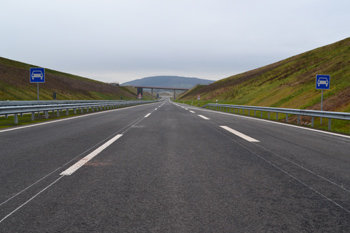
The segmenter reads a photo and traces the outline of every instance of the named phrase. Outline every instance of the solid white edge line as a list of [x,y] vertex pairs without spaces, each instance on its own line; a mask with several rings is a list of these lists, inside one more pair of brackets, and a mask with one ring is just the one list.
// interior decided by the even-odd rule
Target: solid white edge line
[[190,110],[189,112],[194,113],[196,112]]
[[206,120],[210,120],[210,119],[202,115],[197,115],[200,117]]
[[117,135],[95,150],[67,169],[60,174],[60,175],[64,176],[71,175],[77,170],[89,161],[96,156],[113,143],[123,135],[121,134],[119,134]]
[[150,113],[148,113],[145,117],[145,118],[149,116],[150,115],[152,114]]
[[242,133],[239,132],[229,127],[225,126],[219,126],[222,128],[228,131],[233,134],[242,138],[249,142],[259,142],[259,141]]

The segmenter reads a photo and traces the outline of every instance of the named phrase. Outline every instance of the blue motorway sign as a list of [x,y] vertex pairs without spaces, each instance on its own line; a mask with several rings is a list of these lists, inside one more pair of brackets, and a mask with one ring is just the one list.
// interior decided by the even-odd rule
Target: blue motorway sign
[[30,68],[30,82],[33,83],[44,83],[45,81],[45,68]]
[[316,78],[316,89],[320,89],[322,90],[326,89],[330,89],[330,75],[317,75]]

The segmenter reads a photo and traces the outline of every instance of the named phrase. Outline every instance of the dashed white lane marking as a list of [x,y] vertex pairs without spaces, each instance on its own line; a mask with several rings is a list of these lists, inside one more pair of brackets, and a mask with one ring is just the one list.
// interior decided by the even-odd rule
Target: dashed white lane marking
[[232,133],[232,134],[236,134],[235,135],[240,137],[246,140],[246,141],[253,142],[259,142],[259,141],[253,138],[248,136],[233,129],[226,126],[219,126],[222,128]]
[[190,110],[189,112],[194,113],[196,112]]
[[197,115],[200,117],[206,120],[210,120],[210,119],[202,115]]
[[96,156],[113,143],[123,135],[121,134],[119,134],[117,135],[105,143],[85,157],[70,167],[66,170],[61,173],[60,175],[64,176],[71,175],[77,170],[89,161]]
[[157,108],[154,109],[157,110]]
[[152,114],[150,113],[148,113],[145,117],[145,118],[149,116],[150,115]]

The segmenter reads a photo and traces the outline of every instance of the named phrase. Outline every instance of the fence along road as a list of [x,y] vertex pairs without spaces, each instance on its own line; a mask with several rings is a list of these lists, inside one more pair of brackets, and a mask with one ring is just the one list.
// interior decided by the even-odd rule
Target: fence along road
[[166,102],[158,103],[108,111],[84,117],[14,131],[0,132],[2,152],[0,156],[1,185],[0,194],[0,232],[86,232],[90,231],[97,232],[243,232],[305,232],[321,230],[327,232],[350,232],[350,179],[349,138],[312,131],[266,121]]

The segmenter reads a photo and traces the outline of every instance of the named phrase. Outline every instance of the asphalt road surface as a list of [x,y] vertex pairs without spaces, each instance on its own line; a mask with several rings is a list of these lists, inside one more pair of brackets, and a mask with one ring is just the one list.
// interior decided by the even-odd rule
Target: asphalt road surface
[[167,100],[163,102],[83,115],[78,117],[25,127],[0,131],[0,232],[350,232],[350,137],[305,129],[293,126],[172,103]]

